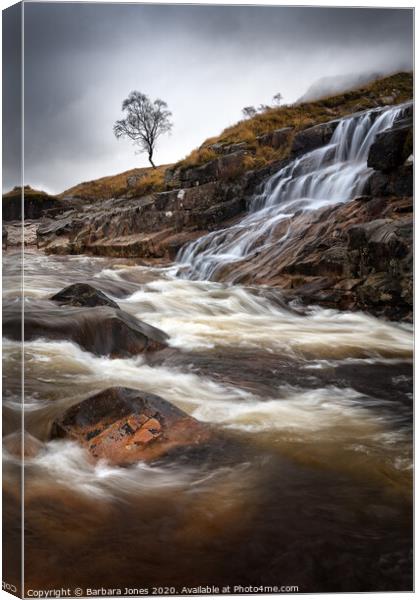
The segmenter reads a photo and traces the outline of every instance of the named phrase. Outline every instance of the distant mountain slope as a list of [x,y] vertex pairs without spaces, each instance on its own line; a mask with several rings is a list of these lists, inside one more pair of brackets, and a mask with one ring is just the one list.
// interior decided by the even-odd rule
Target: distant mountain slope
[[297,103],[312,102],[328,96],[336,95],[357,88],[359,88],[369,83],[371,83],[383,77],[383,74],[379,73],[368,72],[368,73],[357,74],[355,73],[344,75],[323,77],[314,82],[302,96],[297,101]]

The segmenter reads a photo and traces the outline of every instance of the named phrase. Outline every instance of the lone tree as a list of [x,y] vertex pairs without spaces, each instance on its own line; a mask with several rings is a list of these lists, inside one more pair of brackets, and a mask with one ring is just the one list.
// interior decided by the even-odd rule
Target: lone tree
[[148,96],[137,91],[132,91],[127,98],[123,101],[122,110],[126,114],[125,118],[117,121],[114,125],[114,133],[117,138],[127,137],[140,147],[141,152],[147,152],[149,161],[153,168],[157,168],[153,162],[153,155],[157,140],[161,135],[170,131],[173,123],[169,120],[172,114],[168,109],[167,103],[157,98],[152,102]]
[[255,107],[253,106],[247,106],[242,109],[242,112],[245,118],[250,118],[254,117],[257,113],[257,111]]
[[273,101],[275,105],[280,106],[281,102],[283,99],[283,97],[281,93],[278,93],[273,96]]

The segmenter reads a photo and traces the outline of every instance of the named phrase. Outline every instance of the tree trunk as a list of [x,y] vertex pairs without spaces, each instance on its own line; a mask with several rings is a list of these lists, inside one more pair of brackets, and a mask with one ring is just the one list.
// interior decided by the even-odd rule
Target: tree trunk
[[154,164],[152,159],[153,155],[153,152],[150,152],[148,157],[149,159],[149,161],[153,168],[154,169],[156,168],[155,164]]

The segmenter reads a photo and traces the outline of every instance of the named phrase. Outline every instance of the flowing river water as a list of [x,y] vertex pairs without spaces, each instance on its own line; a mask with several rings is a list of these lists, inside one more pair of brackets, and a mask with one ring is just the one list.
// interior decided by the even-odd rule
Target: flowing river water
[[[279,291],[210,281],[218,252],[223,262],[231,253],[220,238],[215,253],[214,234],[203,243],[208,250],[204,263],[198,259],[197,242],[183,252],[179,265],[167,268],[146,267],[133,260],[95,258],[84,256],[53,257],[27,251],[24,266],[25,310],[41,305],[47,312],[52,294],[72,283],[86,281],[104,291],[126,311],[170,334],[170,347],[147,360],[144,356],[122,359],[94,356],[70,341],[37,339],[24,344],[24,429],[44,444],[39,452],[25,459],[25,576],[27,589],[55,589],[63,587],[139,589],[168,586],[172,592],[199,585],[234,586],[298,586],[301,592],[392,590],[412,589],[412,329],[409,324],[385,322],[368,315],[310,307],[304,311],[284,305]],[[117,385],[153,392],[224,433],[224,442],[191,456],[124,468],[93,462],[75,442],[49,439],[51,423],[64,409],[96,392]],[[20,344],[4,339],[4,435],[12,436],[20,427]],[[6,537],[17,551],[20,514],[18,508],[20,459],[6,450],[4,460],[5,498],[12,501],[7,504]],[[18,302],[21,287],[20,254],[9,251],[5,257],[3,301],[6,306]],[[365,176],[365,167],[351,177],[353,183]],[[241,255],[249,251],[240,232]],[[185,279],[186,256],[191,273]],[[8,567],[17,584],[19,574]],[[274,210],[264,201],[262,210]]]

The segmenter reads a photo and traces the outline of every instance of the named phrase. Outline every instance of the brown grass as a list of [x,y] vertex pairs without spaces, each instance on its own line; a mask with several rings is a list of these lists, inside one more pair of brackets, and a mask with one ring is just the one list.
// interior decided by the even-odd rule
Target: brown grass
[[[66,190],[59,195],[60,199],[66,196],[74,196],[88,201],[108,199],[113,197],[117,198],[127,194],[131,195],[135,194],[142,195],[154,190],[154,186],[159,187],[163,187],[164,173],[169,165],[164,165],[153,169],[150,167],[132,169],[119,174],[81,183]],[[139,176],[139,180],[133,188],[129,188],[127,181],[130,176]]]
[[140,196],[148,194],[148,193],[162,191],[164,188],[164,180],[165,172],[168,166],[160,166],[155,169],[149,169],[138,181],[134,188],[129,190],[129,196]]
[[[43,200],[47,198],[52,199],[56,199],[56,196],[53,196],[44,191],[35,189],[27,185],[24,188],[24,197],[27,198]],[[22,189],[20,186],[17,186],[8,192],[1,196],[5,199],[11,198],[16,199],[21,199]]]
[[269,162],[272,158],[266,150],[258,147],[256,138],[260,135],[285,127],[293,127],[296,131],[307,127],[349,114],[356,111],[367,109],[377,106],[378,98],[395,95],[395,103],[401,103],[413,97],[413,73],[401,72],[383,79],[376,80],[366,86],[312,102],[303,103],[299,105],[287,105],[271,108],[250,119],[245,119],[227,128],[218,136],[207,139],[200,148],[196,149],[176,166],[184,168],[201,165],[213,150],[208,147],[216,143],[227,145],[235,143],[246,142],[256,151],[255,163]]

